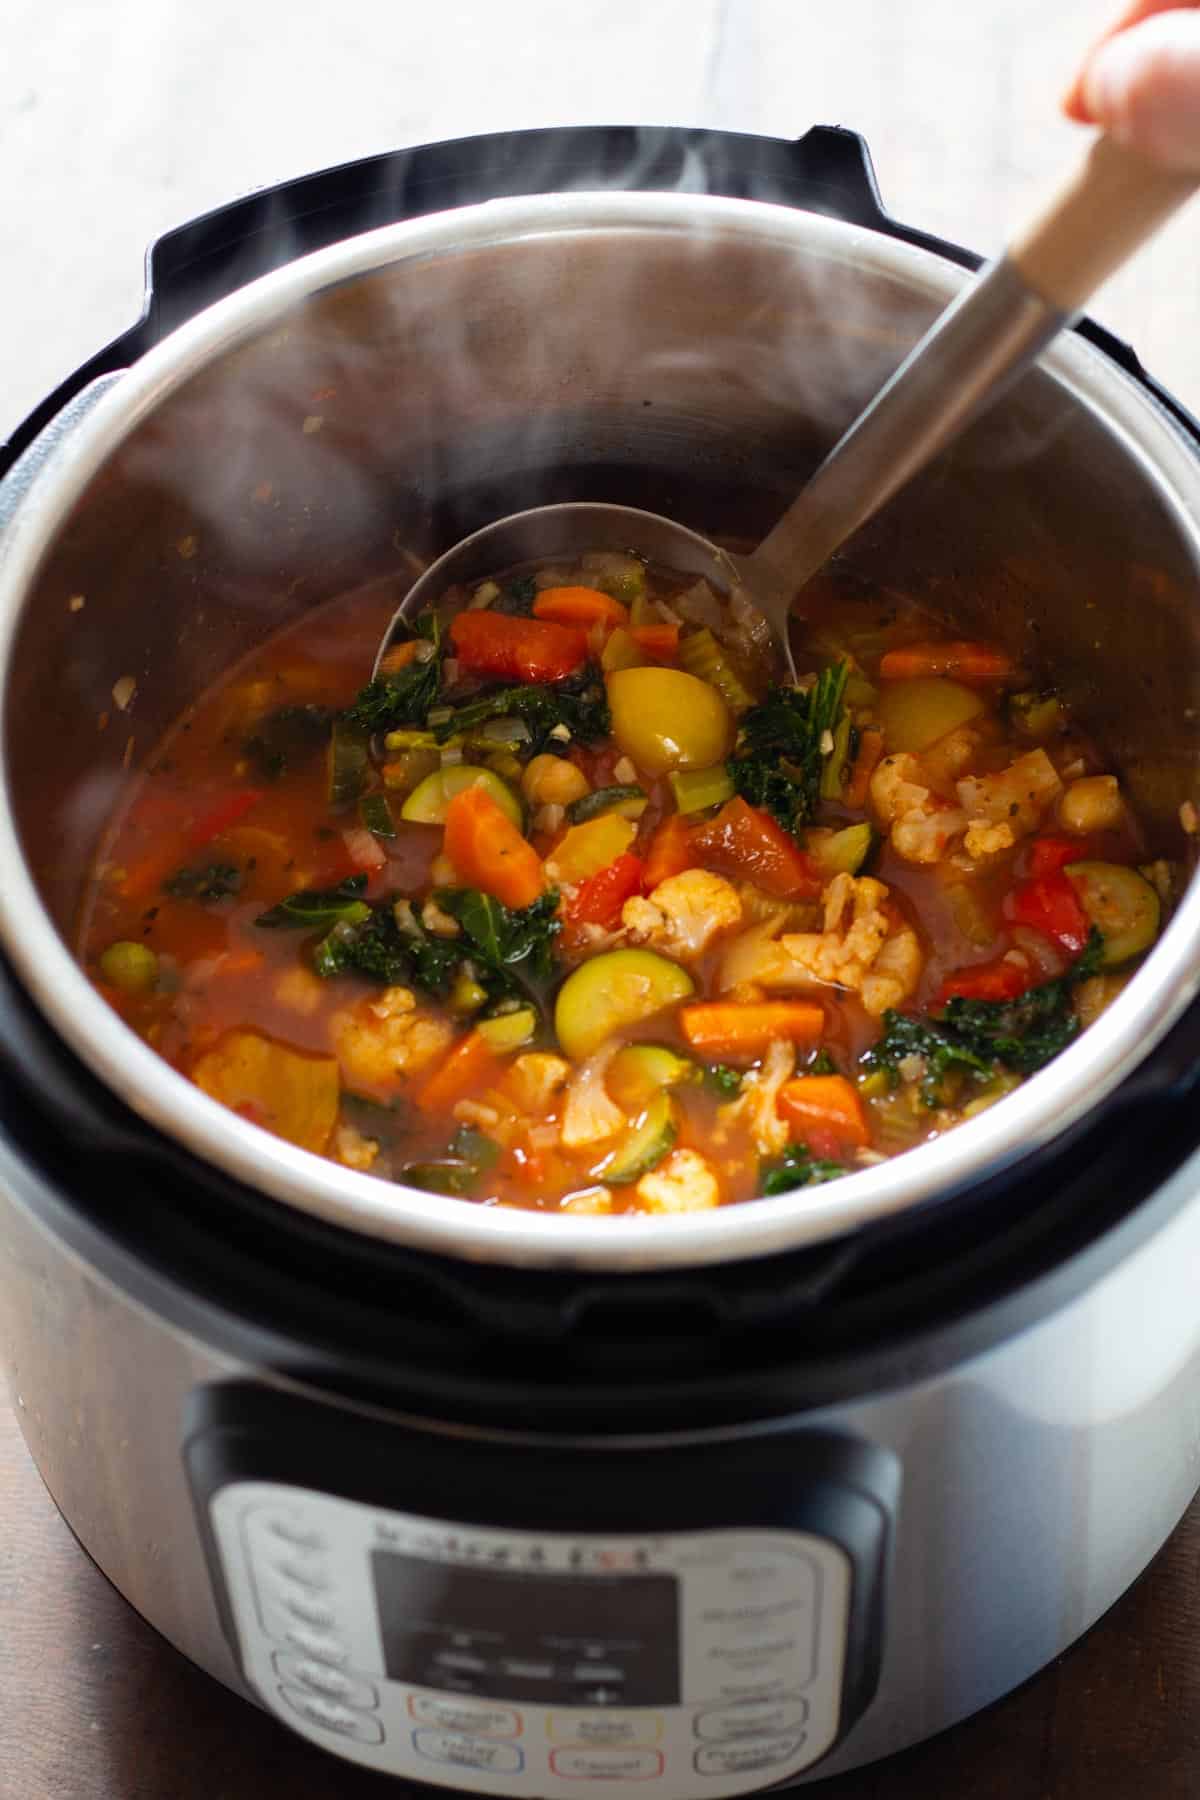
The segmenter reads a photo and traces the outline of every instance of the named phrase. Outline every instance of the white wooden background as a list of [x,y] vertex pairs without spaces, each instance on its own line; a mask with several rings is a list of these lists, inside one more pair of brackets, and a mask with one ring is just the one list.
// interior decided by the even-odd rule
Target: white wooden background
[[[687,123],[795,136],[816,122],[851,125],[869,138],[885,200],[900,218],[990,252],[1078,151],[1081,134],[1057,116],[1056,100],[1082,47],[1113,9],[1107,0],[340,0],[0,0],[0,437],[75,364],[137,316],[143,246],[159,231],[250,188],[350,158],[449,135],[527,125],[612,122]],[[1092,312],[1135,344],[1151,370],[1200,410],[1200,204],[1097,298]]]

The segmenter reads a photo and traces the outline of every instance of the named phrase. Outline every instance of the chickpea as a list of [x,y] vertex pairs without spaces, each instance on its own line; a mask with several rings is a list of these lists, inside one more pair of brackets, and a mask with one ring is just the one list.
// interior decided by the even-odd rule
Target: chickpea
[[1075,835],[1085,836],[1098,831],[1113,829],[1120,825],[1124,814],[1124,807],[1116,777],[1109,775],[1082,777],[1070,784],[1059,802],[1059,819],[1065,830]]
[[525,769],[521,781],[522,791],[529,805],[534,808],[550,805],[568,806],[590,792],[590,785],[580,769],[568,760],[546,753],[534,757]]

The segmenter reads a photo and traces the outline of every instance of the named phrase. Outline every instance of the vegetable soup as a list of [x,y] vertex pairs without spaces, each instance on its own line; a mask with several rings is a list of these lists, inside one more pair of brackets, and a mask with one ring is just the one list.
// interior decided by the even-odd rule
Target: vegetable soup
[[1173,872],[1150,857],[1120,786],[1054,694],[993,644],[961,641],[914,603],[831,573],[805,591],[795,629],[799,685],[778,685],[762,621],[750,607],[627,556],[590,554],[576,565],[519,569],[447,595],[387,651],[378,678],[362,685],[396,597],[385,583],[322,607],[232,671],[175,723],[112,823],[82,909],[80,956],[125,1023],[207,1093],[270,1132],[359,1171],[479,1202],[577,1214],[691,1212],[827,1181],[916,1145],[993,1105],[1048,1062],[1106,1007],[1159,933]]

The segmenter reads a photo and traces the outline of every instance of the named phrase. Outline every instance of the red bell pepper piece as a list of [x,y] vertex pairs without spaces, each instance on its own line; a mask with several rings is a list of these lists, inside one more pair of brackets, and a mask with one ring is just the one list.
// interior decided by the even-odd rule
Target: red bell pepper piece
[[643,885],[643,865],[641,859],[629,851],[582,882],[567,907],[568,926],[595,925],[610,930],[620,922],[621,910],[626,900],[641,893]]
[[199,848],[241,820],[263,797],[263,789],[241,789],[229,795],[196,821],[189,831],[188,840],[190,847]]
[[973,965],[951,973],[943,981],[936,1005],[943,1008],[951,998],[959,997],[970,1000],[1007,1001],[1019,998],[1035,983],[1032,971],[1016,963],[1001,958],[990,962]]
[[730,799],[713,819],[691,830],[691,845],[700,862],[718,872],[744,877],[771,894],[788,898],[806,898],[819,896],[824,884],[815,864],[767,812],[749,805],[740,795]]
[[1085,849],[1078,838],[1048,836],[1034,838],[1029,847],[1029,876],[1035,879],[1060,872],[1066,864],[1083,859],[1086,853]]
[[1029,880],[1011,891],[1005,898],[1002,909],[1008,921],[1038,930],[1067,952],[1077,956],[1086,945],[1091,927],[1090,921],[1068,876],[1060,871]]
[[546,620],[517,617],[481,610],[458,613],[451,624],[450,637],[457,657],[465,671],[525,683],[556,682],[574,673],[584,664],[589,650],[586,630]]

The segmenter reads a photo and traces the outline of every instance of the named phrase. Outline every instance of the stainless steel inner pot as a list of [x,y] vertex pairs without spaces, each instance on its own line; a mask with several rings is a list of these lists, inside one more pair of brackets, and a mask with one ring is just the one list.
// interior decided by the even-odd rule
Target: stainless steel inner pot
[[[370,578],[396,576],[495,514],[548,498],[607,498],[651,505],[711,532],[760,532],[965,277],[932,254],[828,218],[765,204],[691,195],[603,192],[505,200],[421,219],[344,242],[253,283],[183,327],[111,385],[74,430],[43,455],[0,550],[0,645],[5,806],[0,817],[0,937],[29,990],[66,1042],[138,1113],[212,1162],[282,1200],[354,1229],[481,1261],[605,1268],[716,1262],[797,1247],[918,1203],[1037,1149],[1115,1090],[1194,997],[1200,965],[1200,901],[1194,883],[1145,967],[1099,1024],[1011,1099],[939,1141],[833,1185],[707,1214],[663,1219],[557,1219],[472,1205],[356,1175],[268,1136],[206,1098],[128,1031],[83,978],[70,949],[85,874],[121,788],[179,710],[230,663],[308,608]],[[1200,458],[1141,387],[1077,337],[1058,345],[1000,406],[850,545],[848,562],[866,578],[918,595],[968,631],[999,637],[1057,685],[1105,748],[1166,854],[1187,857],[1177,809],[1196,792],[1200,667]]]

